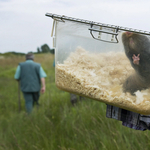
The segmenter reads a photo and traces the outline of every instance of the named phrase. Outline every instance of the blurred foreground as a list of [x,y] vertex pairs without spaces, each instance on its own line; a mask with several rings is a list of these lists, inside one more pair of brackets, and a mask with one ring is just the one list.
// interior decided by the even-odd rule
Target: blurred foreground
[[34,108],[33,113],[29,116],[26,114],[24,106],[24,100],[21,93],[21,111],[19,114],[18,107],[18,85],[14,78],[14,74],[18,63],[24,61],[24,56],[0,57],[0,150],[127,150],[125,149],[134,150],[149,150],[150,146],[149,142],[150,138],[149,131],[138,131],[122,126],[121,122],[111,119],[106,118],[106,104],[89,99],[85,99],[77,103],[73,106],[70,101],[70,94],[62,91],[56,88],[55,83],[55,69],[53,66],[54,55],[45,53],[47,54],[39,54],[35,55],[35,61],[40,63],[47,74],[46,83],[46,93],[40,97],[39,103],[41,104],[39,109]]

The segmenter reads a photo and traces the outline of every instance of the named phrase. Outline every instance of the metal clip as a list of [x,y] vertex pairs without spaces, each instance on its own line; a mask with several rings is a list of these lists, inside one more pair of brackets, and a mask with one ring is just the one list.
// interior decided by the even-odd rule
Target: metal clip
[[55,17],[55,15],[50,16],[53,17],[51,18],[57,21],[64,22],[65,22],[63,19],[63,17],[66,17],[64,15],[60,16],[62,17],[60,18]]

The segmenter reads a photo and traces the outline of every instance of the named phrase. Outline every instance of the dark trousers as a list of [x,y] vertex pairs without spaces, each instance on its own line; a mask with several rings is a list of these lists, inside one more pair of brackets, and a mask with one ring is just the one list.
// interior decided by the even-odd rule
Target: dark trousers
[[31,113],[34,105],[35,104],[39,105],[38,102],[40,96],[40,92],[23,92],[24,97],[25,101],[25,105],[27,113]]

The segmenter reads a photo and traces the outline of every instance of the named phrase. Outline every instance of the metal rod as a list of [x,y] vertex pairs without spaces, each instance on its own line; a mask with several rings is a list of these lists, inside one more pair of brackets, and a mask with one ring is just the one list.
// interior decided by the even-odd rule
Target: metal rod
[[116,29],[117,28],[119,29],[117,30],[128,31],[132,32],[146,35],[150,35],[150,32],[146,31],[139,30],[130,28],[117,26],[113,25],[106,24],[90,21],[81,19],[69,17],[62,15],[63,16],[59,15],[50,13],[47,13],[44,15],[52,18],[54,18],[52,19],[56,18],[64,21],[65,20],[73,21],[82,23],[87,24],[91,24],[104,27]]

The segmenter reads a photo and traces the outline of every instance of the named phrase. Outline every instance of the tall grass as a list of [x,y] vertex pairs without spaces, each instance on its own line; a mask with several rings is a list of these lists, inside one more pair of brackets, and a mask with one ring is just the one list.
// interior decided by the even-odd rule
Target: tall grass
[[19,56],[15,57],[8,57],[4,59],[0,59],[0,150],[127,150],[125,149],[134,150],[150,150],[150,144],[149,142],[150,138],[149,131],[138,131],[122,126],[121,122],[111,119],[105,118],[106,109],[106,105],[102,103],[89,99],[85,98],[84,100],[80,101],[73,107],[70,102],[70,97],[69,93],[60,90],[56,88],[55,83],[54,69],[52,65],[53,60],[54,56],[50,54],[41,54],[36,56],[35,61],[39,62],[48,75],[46,79],[46,90],[45,94],[41,95],[40,100],[40,107],[38,108],[35,107],[31,115],[27,115],[25,111],[24,100],[21,94],[21,112],[18,111],[18,85],[14,78],[15,70],[19,62],[24,61],[24,57]]

